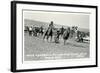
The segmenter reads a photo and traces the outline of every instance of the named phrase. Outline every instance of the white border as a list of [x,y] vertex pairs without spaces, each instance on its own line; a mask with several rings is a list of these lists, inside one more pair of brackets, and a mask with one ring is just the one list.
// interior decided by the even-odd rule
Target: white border
[[[95,9],[91,8],[71,7],[66,7],[68,6],[64,7],[55,6],[35,5],[21,4],[17,4],[17,10],[16,8],[17,12],[17,16],[16,14],[17,18],[17,25],[16,23],[17,27],[17,48],[16,46],[17,52],[17,62],[16,60],[17,64],[17,70],[26,69],[32,69],[43,68],[58,67],[62,67],[66,66],[64,67],[77,66],[91,65],[95,65],[96,53],[95,55],[96,51],[96,44],[95,46],[96,41],[95,43],[96,39],[94,38],[96,38],[95,34],[96,30],[95,32],[96,25],[95,27],[96,23],[95,25],[96,21],[95,22],[96,17],[95,19],[96,16],[95,13],[96,15],[95,11],[96,13]],[[76,11],[81,12],[87,12],[91,13],[90,16],[90,41],[91,39],[90,44],[90,58],[80,59],[73,59],[61,60],[57,60],[51,61],[53,60],[49,61],[40,61],[42,62],[38,61],[39,62],[35,61],[26,63],[22,63],[22,44],[23,46],[22,41],[22,26],[23,28],[22,24],[22,20],[23,22],[22,17],[22,9],[26,9],[37,10],[46,10],[51,11],[49,10],[56,11],[69,11],[78,12]]]

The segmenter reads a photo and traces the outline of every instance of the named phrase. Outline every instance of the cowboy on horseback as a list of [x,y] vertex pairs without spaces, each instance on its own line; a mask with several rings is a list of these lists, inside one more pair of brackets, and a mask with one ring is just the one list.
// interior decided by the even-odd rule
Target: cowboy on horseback
[[51,21],[51,23],[49,25],[48,29],[47,29],[45,34],[44,35],[43,39],[45,39],[46,35],[47,36],[47,40],[48,40],[50,35],[51,39],[52,42],[53,31],[54,25],[53,26],[53,21]]

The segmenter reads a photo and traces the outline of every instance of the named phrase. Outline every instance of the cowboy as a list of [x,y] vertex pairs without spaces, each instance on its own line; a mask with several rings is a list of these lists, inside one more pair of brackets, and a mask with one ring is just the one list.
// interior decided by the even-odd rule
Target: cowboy
[[43,39],[45,39],[45,36],[47,36],[47,41],[50,36],[52,41],[53,31],[52,29],[54,29],[53,22],[52,20],[51,23],[49,25],[48,29],[47,29],[45,34],[44,35]]

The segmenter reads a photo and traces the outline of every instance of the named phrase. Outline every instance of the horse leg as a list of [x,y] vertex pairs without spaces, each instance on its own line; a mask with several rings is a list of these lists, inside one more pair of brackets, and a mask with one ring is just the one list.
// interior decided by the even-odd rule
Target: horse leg
[[43,32],[41,32],[41,36],[43,36]]
[[41,37],[43,35],[42,31],[41,33]]
[[47,42],[49,38],[49,37],[47,34]]
[[52,41],[52,34],[51,37],[50,41]]
[[44,33],[43,40],[44,40],[46,36]]
[[66,41],[65,39],[64,42],[64,46],[66,42]]

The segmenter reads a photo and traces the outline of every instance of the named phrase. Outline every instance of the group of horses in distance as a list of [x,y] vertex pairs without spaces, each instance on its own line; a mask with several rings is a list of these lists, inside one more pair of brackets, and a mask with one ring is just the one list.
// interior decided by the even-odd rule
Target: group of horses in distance
[[66,40],[68,40],[70,38],[75,38],[77,42],[84,42],[84,37],[85,37],[89,36],[89,32],[87,32],[79,31],[77,26],[75,26],[64,28],[62,25],[61,28],[59,28],[51,27],[51,29],[48,25],[48,28],[44,28],[43,26],[38,27],[34,26],[25,26],[24,31],[24,32],[28,32],[29,34],[29,36],[36,36],[34,37],[42,36],[44,41],[45,40],[52,42],[50,41],[54,40],[55,43],[59,43],[60,38],[62,38],[64,42],[64,46],[66,42]]

